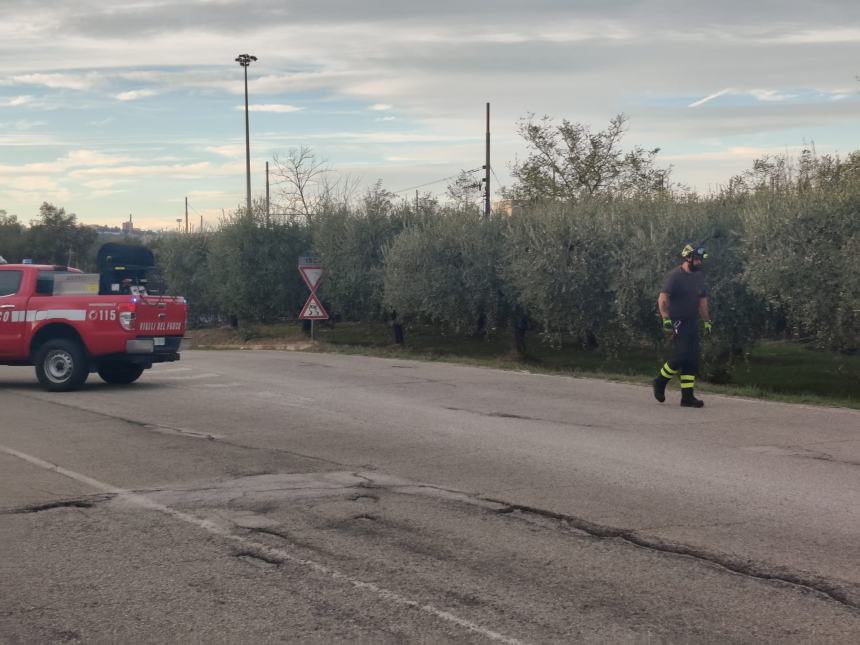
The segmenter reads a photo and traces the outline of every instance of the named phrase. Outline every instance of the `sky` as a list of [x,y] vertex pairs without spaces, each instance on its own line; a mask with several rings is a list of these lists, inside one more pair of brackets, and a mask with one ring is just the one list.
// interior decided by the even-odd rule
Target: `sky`
[[[118,225],[132,214],[136,227],[175,229],[189,199],[190,222],[215,226],[221,213],[245,204],[244,76],[235,56],[245,52],[259,57],[248,69],[252,191],[256,198],[265,194],[265,163],[285,158],[292,147],[308,146],[339,175],[368,186],[377,181],[406,198],[416,189],[443,195],[449,176],[484,164],[485,103],[491,102],[493,189],[511,182],[511,164],[528,153],[516,130],[518,120],[532,113],[604,128],[618,112],[629,117],[625,146],[660,147],[659,163],[673,168],[673,178],[701,192],[713,191],[764,154],[795,154],[812,143],[819,153],[849,153],[860,148],[860,2],[852,1],[767,0],[539,0],[523,1],[299,0],[0,0],[0,208],[28,223],[44,201],[61,206],[87,224]],[[273,202],[280,187],[271,176]]]

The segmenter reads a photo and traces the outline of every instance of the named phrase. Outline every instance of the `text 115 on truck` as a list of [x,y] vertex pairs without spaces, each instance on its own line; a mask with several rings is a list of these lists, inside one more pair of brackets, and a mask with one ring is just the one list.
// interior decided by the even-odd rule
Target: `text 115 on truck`
[[143,247],[107,243],[98,252],[99,274],[86,274],[75,269],[59,266],[31,264],[0,264],[0,365],[34,365],[38,381],[49,391],[67,391],[82,387],[90,372],[97,372],[106,383],[122,385],[133,383],[154,363],[179,360],[182,340],[186,330],[187,306],[184,297],[156,294],[148,290],[148,277],[155,266],[152,252]]

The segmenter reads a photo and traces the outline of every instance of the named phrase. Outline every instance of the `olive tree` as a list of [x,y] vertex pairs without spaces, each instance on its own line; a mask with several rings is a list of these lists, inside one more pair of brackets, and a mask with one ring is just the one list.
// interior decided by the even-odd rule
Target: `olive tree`
[[326,273],[319,292],[338,315],[347,320],[379,320],[387,317],[383,300],[383,248],[403,227],[394,205],[394,194],[387,191],[378,182],[368,189],[358,207],[336,206],[320,213],[314,221],[313,230],[314,249],[321,257]]
[[26,229],[18,220],[17,215],[10,215],[4,210],[0,210],[0,256],[4,257],[7,262],[20,262],[23,256],[26,236]]
[[860,348],[860,288],[860,264],[857,260],[857,250],[860,242],[860,190],[813,192],[778,197],[769,195],[753,201],[744,212],[749,259],[745,277],[753,289],[769,302],[785,310],[791,328],[797,337],[810,339],[818,347],[839,350]]
[[243,208],[226,216],[211,241],[209,257],[209,270],[215,297],[221,310],[234,321],[255,322],[266,322],[297,317],[307,295],[307,290],[297,269],[298,257],[310,247],[309,229],[295,222],[283,221],[267,221],[264,203],[256,202],[250,215]]
[[594,132],[587,125],[563,120],[558,125],[548,115],[538,120],[532,113],[519,121],[518,132],[528,146],[528,155],[526,159],[513,165],[514,186],[504,192],[508,198],[532,201],[561,201],[568,202],[600,196],[628,196],[660,192],[668,188],[670,169],[658,167],[655,160],[660,148],[647,149],[637,146],[625,151],[621,146],[627,119],[623,114],[616,115],[605,130]]
[[211,277],[209,260],[213,234],[202,231],[189,235],[173,233],[163,236],[154,243],[153,247],[156,257],[156,264],[160,270],[168,293],[185,296],[188,301],[188,323],[194,326],[210,324],[222,317],[221,312],[215,297],[215,286]]
[[499,217],[484,218],[478,209],[442,209],[433,217],[427,217],[405,228],[384,250],[384,303],[405,320],[420,320],[438,324],[456,332],[472,331],[487,334],[492,333],[506,316],[507,305],[500,271],[502,244],[502,222]]
[[591,201],[572,205],[548,204],[538,205],[515,214],[507,221],[503,262],[505,278],[520,308],[539,324],[544,337],[554,344],[560,344],[563,335],[572,334],[584,344],[594,346],[598,336],[612,320],[612,299],[609,292],[611,272],[607,266],[608,244],[607,232],[599,202]]

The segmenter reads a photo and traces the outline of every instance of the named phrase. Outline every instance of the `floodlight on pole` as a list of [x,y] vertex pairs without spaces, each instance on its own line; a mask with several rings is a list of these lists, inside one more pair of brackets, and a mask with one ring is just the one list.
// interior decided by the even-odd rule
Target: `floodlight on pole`
[[247,210],[249,217],[251,213],[251,188],[249,132],[248,86],[247,73],[247,69],[251,62],[257,61],[257,57],[246,54],[240,54],[235,60],[243,67],[244,71],[245,107],[246,154],[246,178],[247,200]]

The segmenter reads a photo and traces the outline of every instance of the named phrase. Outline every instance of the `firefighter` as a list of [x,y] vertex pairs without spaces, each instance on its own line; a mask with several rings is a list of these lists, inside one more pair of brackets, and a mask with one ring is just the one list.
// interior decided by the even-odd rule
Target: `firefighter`
[[670,356],[653,382],[654,397],[660,402],[665,402],[665,387],[674,376],[679,375],[682,396],[680,405],[684,407],[701,408],[705,403],[694,396],[695,381],[699,365],[699,319],[703,320],[704,332],[710,335],[712,327],[709,309],[707,284],[701,270],[703,261],[709,256],[701,245],[686,244],[681,253],[682,264],[668,273],[658,298],[658,306],[664,331],[670,338]]

